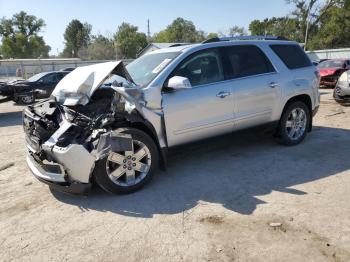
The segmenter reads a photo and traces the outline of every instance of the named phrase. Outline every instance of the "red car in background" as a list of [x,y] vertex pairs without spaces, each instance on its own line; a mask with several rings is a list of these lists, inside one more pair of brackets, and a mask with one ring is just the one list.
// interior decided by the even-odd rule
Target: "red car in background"
[[318,68],[321,78],[320,82],[320,86],[332,87],[333,88],[336,86],[338,79],[342,73],[350,69],[350,60],[348,59],[333,59],[329,60],[326,60],[318,64],[317,68]]

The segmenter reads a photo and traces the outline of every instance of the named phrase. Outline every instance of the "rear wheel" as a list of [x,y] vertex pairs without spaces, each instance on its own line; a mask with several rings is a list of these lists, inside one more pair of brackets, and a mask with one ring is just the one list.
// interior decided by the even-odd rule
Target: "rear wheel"
[[303,141],[307,134],[309,126],[311,123],[311,118],[310,111],[305,103],[300,101],[296,101],[287,106],[282,115],[279,126],[278,131],[278,142],[285,145],[296,145]]
[[158,161],[159,157],[158,150],[153,140],[145,133],[139,130],[131,128],[124,128],[122,133],[131,135],[133,147],[132,151],[127,151],[111,152],[106,158],[99,161],[96,164],[94,172],[95,181],[104,189],[109,192],[117,194],[124,194],[133,192],[143,187],[146,183],[150,181],[158,165]]

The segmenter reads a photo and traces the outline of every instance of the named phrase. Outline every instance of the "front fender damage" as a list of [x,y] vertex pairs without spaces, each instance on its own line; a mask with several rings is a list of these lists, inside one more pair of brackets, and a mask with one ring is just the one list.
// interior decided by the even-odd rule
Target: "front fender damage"
[[[28,108],[26,113],[30,119],[24,121],[26,134],[26,141],[32,141],[26,144],[31,157],[29,165],[35,162],[43,164],[44,161],[49,165],[58,164],[62,173],[56,174],[67,186],[81,184],[87,185],[91,184],[91,178],[97,161],[104,159],[112,152],[133,151],[133,144],[131,135],[122,133],[120,128],[131,127],[138,128],[151,136],[162,154],[161,148],[166,148],[165,130],[163,121],[163,113],[161,109],[148,108],[143,89],[136,87],[124,87],[114,83],[108,88],[98,88],[111,73],[117,73],[132,81],[123,64],[119,62],[83,69],[80,74],[85,72],[86,76],[81,75],[70,86],[67,81],[63,81],[61,86],[57,86],[51,99]],[[43,171],[39,171],[32,167],[36,173],[44,172],[44,174],[38,178],[57,185],[54,180],[46,179],[51,176]],[[72,93],[85,95],[89,100],[80,100]],[[105,74],[101,74],[100,69],[105,70]],[[166,163],[165,158],[161,161]],[[90,81],[92,78],[97,81]]]
[[127,134],[119,133],[114,131],[110,131],[101,135],[98,141],[96,141],[96,147],[91,153],[95,158],[97,160],[107,157],[110,152],[114,152],[131,151],[133,150],[133,146],[132,139],[131,135]]

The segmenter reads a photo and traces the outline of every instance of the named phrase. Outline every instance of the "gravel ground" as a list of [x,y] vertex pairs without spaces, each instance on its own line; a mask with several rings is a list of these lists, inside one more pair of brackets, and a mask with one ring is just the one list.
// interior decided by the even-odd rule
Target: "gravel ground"
[[52,191],[33,177],[26,167],[24,137],[21,125],[21,108],[11,102],[0,104],[0,260],[5,261],[307,261],[350,261],[350,114],[350,107],[342,107],[334,102],[329,90],[322,90],[321,108],[314,121],[314,130],[301,145],[294,147],[284,147],[276,144],[271,138],[256,131],[247,131],[190,145],[176,150],[169,158],[168,170],[159,172],[147,187],[136,193],[124,196],[114,196],[106,193],[95,187],[89,196],[71,196]]

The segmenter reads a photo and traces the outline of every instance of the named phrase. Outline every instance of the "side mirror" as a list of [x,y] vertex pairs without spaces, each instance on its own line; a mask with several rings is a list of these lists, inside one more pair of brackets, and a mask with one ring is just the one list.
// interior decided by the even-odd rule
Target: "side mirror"
[[192,88],[191,84],[188,78],[179,76],[174,76],[168,80],[168,84],[167,87],[173,89],[177,90],[178,89],[188,89]]

